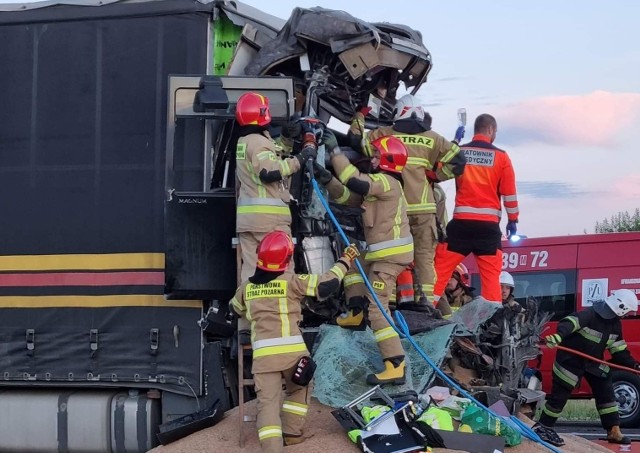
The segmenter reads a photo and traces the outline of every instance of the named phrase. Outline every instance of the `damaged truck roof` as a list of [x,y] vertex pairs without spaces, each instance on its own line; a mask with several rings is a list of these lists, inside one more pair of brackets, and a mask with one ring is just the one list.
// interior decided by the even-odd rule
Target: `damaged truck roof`
[[[295,8],[289,19],[275,39],[265,44],[245,69],[246,75],[288,75],[307,83],[314,73],[323,72],[326,76],[326,90],[319,96],[323,109],[344,122],[348,122],[358,106],[367,105],[370,95],[377,97],[382,103],[378,119],[382,122],[391,122],[398,88],[401,83],[414,94],[421,87],[432,67],[431,55],[423,43],[421,33],[406,26],[384,23],[369,23],[356,18],[345,12],[316,7],[311,9]],[[303,60],[308,57],[308,64]]]

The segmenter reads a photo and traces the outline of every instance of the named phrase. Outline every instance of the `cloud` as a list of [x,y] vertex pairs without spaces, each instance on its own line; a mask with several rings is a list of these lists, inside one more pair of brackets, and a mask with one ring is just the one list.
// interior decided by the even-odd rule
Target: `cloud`
[[555,96],[530,99],[496,109],[499,139],[510,144],[537,142],[563,146],[574,145],[594,147],[619,147],[622,143],[621,135],[625,135],[630,128],[640,122],[640,93],[618,93],[603,91],[596,91],[590,94],[575,96]]
[[466,80],[470,80],[472,78],[469,76],[444,76],[442,77],[436,77],[432,79],[431,78],[427,79],[431,82],[454,82]]
[[629,200],[636,200],[637,204],[636,207],[640,207],[640,174],[632,174],[626,175],[616,180],[615,181],[612,186],[613,196],[617,196]]
[[528,195],[535,198],[544,199],[560,199],[573,198],[589,194],[589,191],[580,190],[574,185],[565,182],[555,181],[517,181],[517,190],[519,195]]

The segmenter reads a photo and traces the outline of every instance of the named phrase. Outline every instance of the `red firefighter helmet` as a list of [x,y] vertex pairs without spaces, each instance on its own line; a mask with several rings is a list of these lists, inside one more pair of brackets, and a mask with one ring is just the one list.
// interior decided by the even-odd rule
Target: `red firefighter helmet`
[[257,93],[249,92],[240,96],[236,105],[235,117],[237,121],[241,126],[252,125],[265,126],[271,122],[271,118],[268,98]]
[[379,168],[382,170],[394,173],[401,173],[407,162],[408,156],[406,148],[401,140],[393,136],[385,136],[379,138],[370,144],[380,152],[380,161]]
[[282,231],[274,231],[267,234],[258,245],[257,250],[257,267],[263,270],[273,272],[281,272],[287,269],[289,263],[293,253],[294,247],[291,237],[286,233]]
[[463,285],[469,287],[470,283],[470,278],[468,270],[464,264],[461,263],[456,266],[456,268],[453,273],[453,278]]

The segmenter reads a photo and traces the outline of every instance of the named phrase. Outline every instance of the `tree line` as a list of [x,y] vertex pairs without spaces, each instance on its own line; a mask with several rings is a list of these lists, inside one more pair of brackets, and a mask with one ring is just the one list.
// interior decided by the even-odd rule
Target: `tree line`
[[627,232],[634,231],[640,231],[640,208],[636,208],[632,214],[627,211],[622,211],[613,215],[608,219],[606,218],[600,222],[596,222],[595,227],[595,233]]

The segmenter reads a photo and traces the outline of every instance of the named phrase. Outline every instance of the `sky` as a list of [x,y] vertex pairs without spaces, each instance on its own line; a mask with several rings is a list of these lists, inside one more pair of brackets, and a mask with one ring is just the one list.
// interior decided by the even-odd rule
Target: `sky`
[[[473,119],[482,112],[494,115],[498,123],[498,134],[495,144],[509,152],[516,173],[520,208],[519,232],[530,237],[593,233],[596,222],[619,212],[640,207],[640,145],[635,143],[640,125],[640,43],[636,30],[640,11],[640,2],[617,0],[610,1],[542,0],[535,1],[469,0],[384,2],[377,0],[271,1],[244,0],[244,2],[276,16],[287,18],[294,7],[322,6],[331,9],[341,9],[366,21],[401,23],[420,31],[425,45],[431,53],[434,65],[427,82],[417,94],[433,117],[433,129],[451,139],[456,127],[456,110],[462,107],[467,108],[468,120],[466,139],[471,139]],[[455,191],[453,182],[444,183],[451,213]]]
[[[498,122],[498,134],[495,144],[509,152],[516,173],[520,208],[519,232],[530,237],[592,233],[596,222],[622,211],[640,208],[640,146],[635,143],[640,127],[640,47],[636,29],[640,11],[640,2],[633,0],[548,0],[526,1],[500,0],[406,0],[402,2],[373,0],[294,0],[243,0],[247,4],[282,18],[288,18],[293,8],[321,6],[331,9],[341,9],[366,21],[401,23],[420,31],[425,45],[431,53],[434,65],[427,82],[417,94],[433,117],[433,129],[451,139],[457,126],[456,111],[463,106],[468,113],[467,140],[471,139],[473,119],[482,112],[494,115]],[[453,208],[455,185],[450,181],[443,184],[448,197],[449,213]]]

